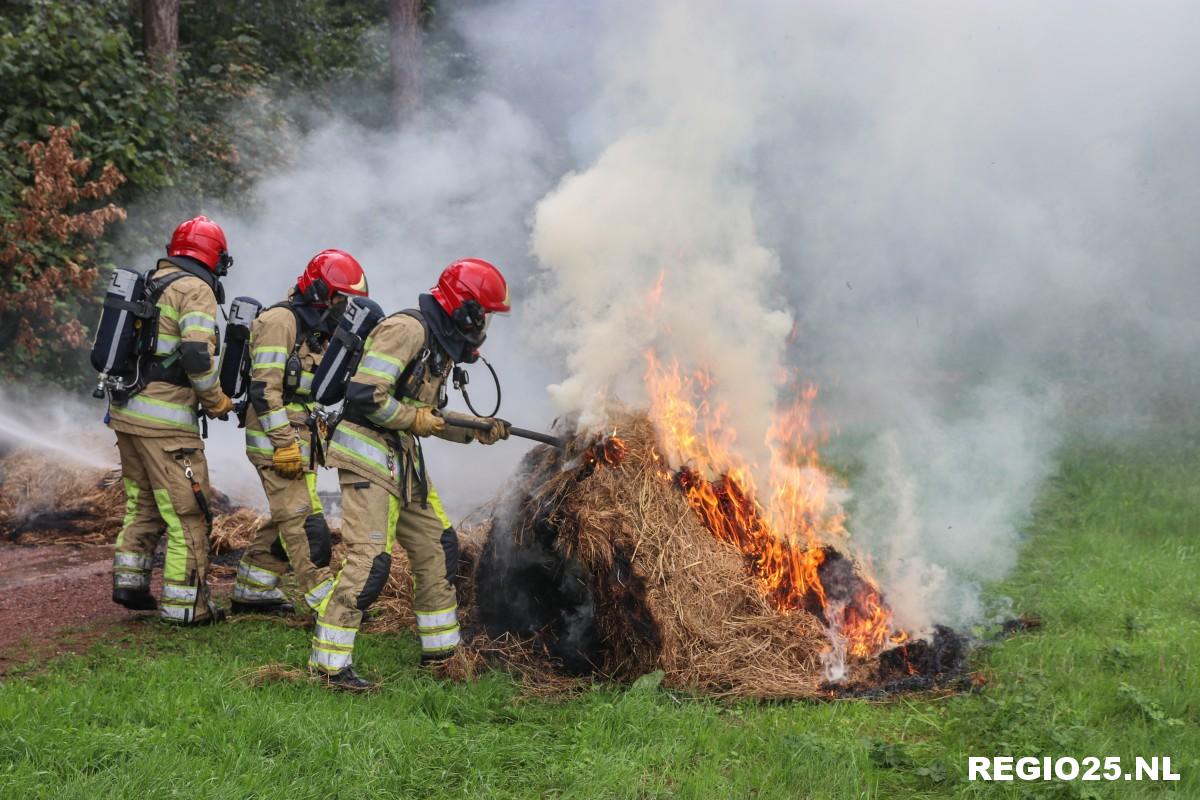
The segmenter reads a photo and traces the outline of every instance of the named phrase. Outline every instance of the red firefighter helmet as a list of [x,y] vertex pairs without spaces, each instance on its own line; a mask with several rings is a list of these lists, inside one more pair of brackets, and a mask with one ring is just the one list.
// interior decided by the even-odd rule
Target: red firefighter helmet
[[316,254],[309,262],[305,270],[297,280],[297,287],[302,295],[314,305],[320,307],[328,306],[334,296],[338,294],[368,296],[368,286],[364,271],[358,261],[347,252],[336,249],[327,249]]
[[224,275],[233,262],[227,251],[227,244],[225,234],[219,225],[205,216],[201,215],[182,222],[174,231],[167,248],[168,256],[186,256],[196,260],[218,275]]
[[444,269],[431,293],[447,313],[453,318],[469,301],[474,301],[484,313],[507,313],[511,309],[506,281],[498,269],[489,262],[475,258],[468,258],[454,262]]

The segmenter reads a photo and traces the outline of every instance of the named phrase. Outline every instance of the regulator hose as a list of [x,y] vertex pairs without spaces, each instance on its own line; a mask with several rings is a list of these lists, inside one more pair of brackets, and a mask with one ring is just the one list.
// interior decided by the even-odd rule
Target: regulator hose
[[469,382],[469,374],[460,365],[454,368],[453,382],[456,389],[460,391],[469,410],[477,417],[495,417],[500,410],[502,398],[501,386],[497,373],[488,360],[480,355],[479,360],[483,361],[492,376],[496,390],[496,402],[492,411],[486,415],[477,411],[471,401],[466,387]]

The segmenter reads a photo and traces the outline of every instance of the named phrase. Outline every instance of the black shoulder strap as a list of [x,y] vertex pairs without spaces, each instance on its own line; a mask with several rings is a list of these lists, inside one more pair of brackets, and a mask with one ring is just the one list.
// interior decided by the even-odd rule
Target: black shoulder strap
[[293,305],[288,299],[274,304],[260,312],[260,314],[278,308],[286,308],[291,312],[296,325],[296,333],[292,353],[298,353],[300,346],[307,337],[309,333],[305,328],[302,318]]
[[431,353],[431,332],[423,314],[418,309],[405,309],[390,315],[389,318],[404,315],[414,318],[421,324],[424,334],[424,340],[421,353],[407,363],[396,381],[396,397],[408,396],[409,385],[412,381],[414,372],[420,369],[423,373]]
[[147,278],[146,283],[146,294],[151,301],[156,303],[161,297],[166,288],[177,280],[190,276],[189,272],[181,270],[159,278],[153,278],[154,270]]

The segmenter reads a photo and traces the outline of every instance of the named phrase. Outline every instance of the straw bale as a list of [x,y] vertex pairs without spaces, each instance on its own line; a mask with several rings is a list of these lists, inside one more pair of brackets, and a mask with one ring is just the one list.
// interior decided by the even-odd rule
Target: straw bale
[[583,621],[595,629],[578,640],[595,644],[587,653],[594,677],[625,682],[660,668],[667,687],[722,696],[793,697],[822,695],[823,671],[820,658],[829,641],[821,621],[805,610],[778,611],[767,603],[756,586],[742,555],[732,546],[714,539],[665,472],[656,454],[654,429],[644,414],[629,414],[615,423],[624,454],[605,453],[594,436],[577,436],[562,456],[548,447],[530,453],[510,504],[498,504],[491,528],[492,538],[475,575],[474,586],[491,590],[479,610],[484,630],[471,644],[516,672],[529,687],[556,690],[564,687],[562,640],[572,638],[572,622],[556,622],[533,632],[521,624],[519,602],[507,607],[495,597],[504,580],[488,571],[510,569],[515,554],[545,546],[558,563],[533,566],[561,580],[564,575],[588,584],[591,618]]

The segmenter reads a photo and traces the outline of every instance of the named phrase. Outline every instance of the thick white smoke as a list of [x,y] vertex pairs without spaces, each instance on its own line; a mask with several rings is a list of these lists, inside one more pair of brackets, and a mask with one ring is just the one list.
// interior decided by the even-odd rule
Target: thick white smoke
[[770,296],[780,266],[777,257],[760,243],[754,213],[755,189],[744,168],[757,126],[768,105],[762,66],[744,60],[753,38],[737,18],[713,14],[701,4],[664,3],[648,15],[613,15],[614,29],[602,52],[613,68],[605,77],[599,104],[617,136],[590,167],[568,175],[536,208],[533,251],[548,272],[548,295],[539,299],[541,309],[556,308],[573,323],[556,344],[566,347],[569,377],[549,389],[560,410],[584,411],[583,424],[602,423],[605,399],[614,395],[629,404],[645,404],[643,351],[651,347],[663,359],[677,358],[687,372],[706,368],[714,381],[713,400],[730,408],[733,426],[752,461],[766,463],[754,444],[765,441],[791,319]]

